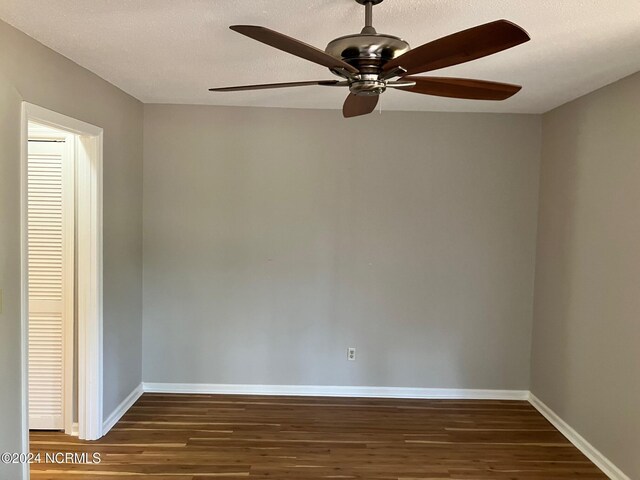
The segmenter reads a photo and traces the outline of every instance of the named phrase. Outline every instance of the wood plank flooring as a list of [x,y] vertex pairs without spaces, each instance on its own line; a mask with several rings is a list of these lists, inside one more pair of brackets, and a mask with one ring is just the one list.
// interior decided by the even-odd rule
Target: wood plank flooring
[[156,480],[214,480],[242,478],[287,480],[336,479],[395,480],[450,479],[468,480],[603,479],[608,478],[574,447],[526,401],[415,400],[203,395],[144,394],[107,436],[96,442],[84,442],[56,432],[31,432],[31,452],[100,452],[102,461],[98,464],[32,464],[32,480],[120,480],[127,478],[147,477]]

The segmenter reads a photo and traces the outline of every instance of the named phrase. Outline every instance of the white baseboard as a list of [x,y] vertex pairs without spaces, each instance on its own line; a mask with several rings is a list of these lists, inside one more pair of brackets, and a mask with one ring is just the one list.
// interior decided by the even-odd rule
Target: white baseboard
[[384,398],[442,399],[484,399],[507,400],[528,400],[529,391],[522,390],[488,390],[466,389],[418,388],[351,386],[271,385],[200,384],[170,383],[161,383],[143,382],[144,392],[159,393],[223,394],[271,395],[300,396],[353,397]]
[[537,397],[531,393],[529,399],[530,403],[557,429],[577,448],[599,468],[612,480],[632,480],[625,474],[612,462],[591,444]]
[[103,423],[102,430],[102,435],[106,435],[111,429],[122,417],[140,397],[144,391],[142,382],[121,402]]

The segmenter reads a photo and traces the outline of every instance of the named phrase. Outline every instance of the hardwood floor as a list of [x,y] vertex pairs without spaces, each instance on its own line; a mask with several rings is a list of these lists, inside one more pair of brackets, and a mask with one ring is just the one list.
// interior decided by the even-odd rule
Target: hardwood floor
[[376,399],[144,394],[108,435],[96,442],[83,442],[58,432],[31,432],[31,451],[43,455],[47,452],[98,452],[102,456],[100,464],[32,464],[32,480],[111,480],[143,476],[159,480],[212,480],[243,478],[287,480],[292,479],[364,479],[369,480],[470,479],[604,479],[608,478],[574,447],[526,401],[399,400]]

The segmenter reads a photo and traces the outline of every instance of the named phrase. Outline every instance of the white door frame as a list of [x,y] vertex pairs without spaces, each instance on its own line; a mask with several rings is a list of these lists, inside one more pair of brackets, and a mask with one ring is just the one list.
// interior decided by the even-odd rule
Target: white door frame
[[[29,452],[28,433],[28,269],[27,202],[28,126],[30,121],[76,134],[75,157],[76,161],[77,223],[77,264],[78,286],[77,296],[78,308],[78,349],[76,358],[78,363],[78,416],[79,438],[89,440],[96,440],[102,436],[103,409],[102,338],[103,305],[102,296],[102,260],[103,256],[102,237],[102,189],[103,129],[27,102],[22,102],[21,152],[21,344],[22,408],[23,452]],[[28,463],[24,469],[28,476]]]

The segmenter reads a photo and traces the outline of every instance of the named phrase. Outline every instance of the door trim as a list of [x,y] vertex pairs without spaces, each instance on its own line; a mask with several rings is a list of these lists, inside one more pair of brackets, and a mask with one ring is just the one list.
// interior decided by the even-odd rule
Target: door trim
[[[28,121],[57,128],[76,135],[75,152],[77,175],[76,180],[78,212],[77,225],[78,234],[77,243],[78,254],[77,263],[78,285],[77,299],[78,303],[78,426],[80,439],[95,440],[102,436],[103,373],[102,359],[103,287],[103,205],[102,180],[103,158],[103,129],[87,123],[27,102],[22,102],[21,147],[21,327],[22,427],[23,433],[22,444],[24,453],[29,451],[28,434],[28,267],[27,210]],[[28,464],[25,464],[25,471],[28,479]]]

